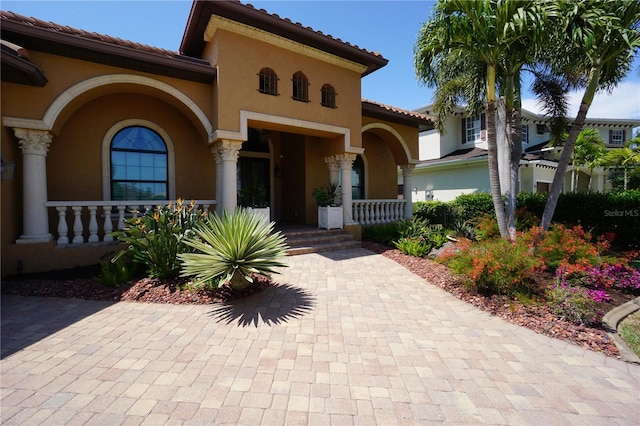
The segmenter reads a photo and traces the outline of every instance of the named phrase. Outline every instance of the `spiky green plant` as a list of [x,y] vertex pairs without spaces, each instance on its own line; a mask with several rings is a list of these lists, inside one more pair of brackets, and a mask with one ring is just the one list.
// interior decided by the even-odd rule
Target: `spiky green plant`
[[274,222],[268,223],[254,213],[244,209],[238,209],[231,213],[224,211],[222,216],[216,215],[210,216],[205,222],[194,229],[196,236],[187,239],[186,244],[195,249],[195,253],[184,253],[179,255],[182,265],[180,276],[195,277],[196,283],[206,283],[218,277],[221,283],[227,283],[236,290],[241,290],[254,280],[251,275],[255,274],[268,277],[270,273],[278,273],[273,268],[287,265],[279,259],[285,256],[287,247],[284,236],[279,232],[274,233]]

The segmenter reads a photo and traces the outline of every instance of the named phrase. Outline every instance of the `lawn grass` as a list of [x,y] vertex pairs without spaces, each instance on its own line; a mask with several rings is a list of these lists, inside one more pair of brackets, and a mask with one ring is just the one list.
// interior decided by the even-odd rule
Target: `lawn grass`
[[633,352],[640,356],[640,311],[636,311],[635,313],[630,315],[622,321],[618,328],[618,332],[627,345],[633,350]]

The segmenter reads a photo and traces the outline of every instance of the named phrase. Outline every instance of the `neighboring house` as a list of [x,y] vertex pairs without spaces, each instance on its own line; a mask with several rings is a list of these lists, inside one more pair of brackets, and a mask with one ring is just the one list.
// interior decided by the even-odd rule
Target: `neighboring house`
[[[478,117],[468,117],[464,109],[459,109],[446,121],[446,132],[442,135],[435,129],[420,131],[420,161],[413,173],[411,193],[413,202],[429,200],[450,201],[459,195],[480,192],[490,192],[487,158],[487,139],[485,113]],[[556,170],[561,147],[553,147],[549,142],[550,138],[548,117],[535,114],[526,110],[522,110],[522,120],[523,128],[522,137],[523,155],[520,164],[520,190],[527,192],[548,192]],[[640,126],[640,120],[628,119],[587,119],[583,128],[596,128],[609,148],[621,147],[625,141],[633,138],[632,131],[634,127]],[[589,171],[584,167],[580,168],[579,190],[587,190],[591,177],[591,190],[596,191],[606,191],[610,189],[606,170],[601,167],[593,170],[593,176],[589,176]],[[564,184],[565,191],[571,187],[571,166],[567,171]],[[424,114],[434,114],[430,105],[416,111]],[[399,177],[399,184],[404,183]]]
[[361,99],[361,78],[388,64],[382,56],[269,13],[234,1],[194,1],[178,53],[1,11],[2,67],[2,275],[97,263],[98,257],[113,248],[109,232],[120,227],[131,206],[149,206],[180,197],[216,211],[236,209],[239,190],[262,185],[275,222],[309,225],[317,224],[317,209],[311,194],[313,188],[341,181],[345,227],[356,235],[361,224],[373,219],[383,221],[412,216],[411,205],[397,198],[397,169],[402,168],[408,182],[418,158],[418,127],[433,127],[428,116]]

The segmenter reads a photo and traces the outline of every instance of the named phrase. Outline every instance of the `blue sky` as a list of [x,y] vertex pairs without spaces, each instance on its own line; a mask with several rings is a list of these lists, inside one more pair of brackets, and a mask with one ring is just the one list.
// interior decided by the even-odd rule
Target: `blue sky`
[[[434,1],[402,1],[376,0],[349,1],[281,0],[277,1],[249,1],[257,8],[263,9],[364,48],[381,53],[389,62],[388,66],[362,79],[362,97],[368,99],[412,110],[431,103],[432,91],[416,81],[413,65],[413,47],[418,31],[430,15]],[[60,24],[173,50],[178,50],[191,6],[191,0],[157,1],[17,1],[3,0],[1,4],[2,9]],[[619,87],[610,95],[605,93],[598,95],[587,117],[610,118],[631,118],[640,119],[640,59],[636,59],[633,70]],[[539,110],[534,99],[525,99],[522,106],[533,111]],[[575,114],[581,94],[577,93],[571,96]]]

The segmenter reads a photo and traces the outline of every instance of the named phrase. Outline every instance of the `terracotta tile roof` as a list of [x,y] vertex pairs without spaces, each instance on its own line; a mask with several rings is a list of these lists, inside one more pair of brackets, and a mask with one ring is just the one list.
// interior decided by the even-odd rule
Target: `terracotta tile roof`
[[433,129],[434,118],[427,115],[412,111],[407,110],[369,100],[363,99],[362,102],[362,112],[363,116],[367,116],[413,126],[418,126],[421,130],[419,131]]
[[147,52],[170,57],[178,56],[178,52],[151,46],[102,34],[87,31],[67,26],[60,25],[49,21],[45,21],[37,18],[24,16],[10,11],[0,11],[0,19],[24,24],[57,33],[61,33],[74,36],[85,39],[97,41]]

